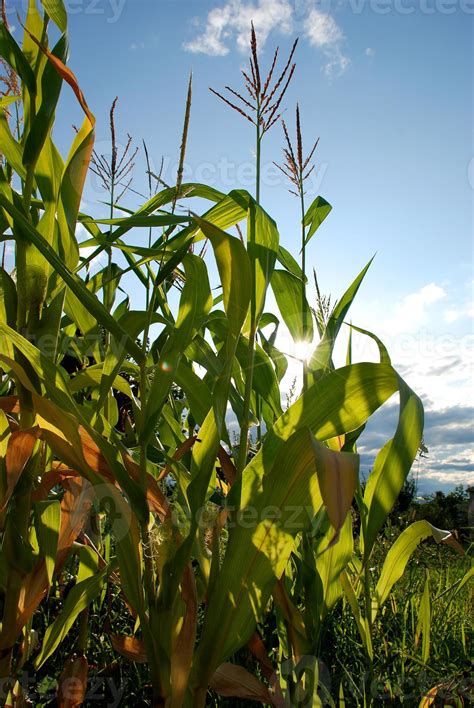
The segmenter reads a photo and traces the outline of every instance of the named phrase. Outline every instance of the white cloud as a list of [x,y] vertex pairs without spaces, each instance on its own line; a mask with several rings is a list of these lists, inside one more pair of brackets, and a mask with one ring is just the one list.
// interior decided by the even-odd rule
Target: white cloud
[[343,53],[341,49],[341,45],[344,39],[343,33],[332,16],[327,13],[321,11],[314,8],[310,10],[304,22],[304,29],[305,35],[311,45],[323,50],[328,60],[324,68],[325,74],[330,75],[335,73],[339,74],[343,73],[351,61]]
[[444,319],[446,323],[451,324],[461,319],[474,317],[474,307],[470,306],[463,308],[453,308],[449,309],[444,312]]
[[134,42],[129,45],[129,48],[134,51],[136,50],[143,49],[145,48],[145,44],[142,42],[134,43],[136,42]]
[[375,49],[369,47],[365,49],[365,55],[369,57],[374,57],[375,55]]
[[300,34],[314,47],[322,51],[327,59],[324,70],[327,75],[343,72],[349,64],[349,60],[343,53],[341,48],[344,38],[342,31],[332,16],[313,7],[312,0],[303,1],[303,6],[298,6],[298,15],[294,4],[288,0],[256,0],[256,4],[249,0],[231,0],[225,4],[214,8],[208,14],[204,22],[197,19],[194,23],[197,33],[194,38],[183,45],[185,50],[194,53],[204,53],[211,56],[222,56],[228,54],[233,44],[243,53],[247,52],[250,27],[252,20],[255,26],[260,48],[264,46],[271,32],[275,32],[288,36],[295,33]]
[[418,330],[424,323],[427,315],[427,311],[429,307],[446,296],[445,290],[441,287],[433,283],[423,286],[419,291],[407,295],[396,305],[394,315],[386,320],[384,327],[391,335],[408,333]]
[[278,31],[283,34],[291,34],[293,30],[293,5],[287,0],[258,0],[257,5],[239,0],[231,0],[227,4],[213,9],[208,13],[203,31],[195,38],[189,42],[185,43],[184,48],[188,51],[196,53],[203,53],[215,56],[228,55],[230,42],[235,41],[240,52],[247,52],[250,26],[253,20],[257,32],[260,48],[264,46],[271,31]]

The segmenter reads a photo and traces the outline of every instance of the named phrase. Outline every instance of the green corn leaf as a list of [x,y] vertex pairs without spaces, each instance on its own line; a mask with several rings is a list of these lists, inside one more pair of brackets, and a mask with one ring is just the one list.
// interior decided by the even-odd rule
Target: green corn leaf
[[[20,334],[4,323],[0,322],[0,335],[2,339],[6,339],[22,353],[36,375],[42,382],[50,399],[65,410],[76,411],[76,404],[69,391],[66,377],[65,370],[57,366],[37,348]],[[27,388],[39,392],[28,379],[17,362],[6,362],[10,364],[15,374],[21,378],[21,382]]]
[[277,259],[281,265],[283,265],[286,270],[300,280],[304,280],[305,283],[307,283],[307,277],[303,275],[303,271],[298,263],[289,251],[280,245],[278,249]]
[[238,337],[247,313],[250,299],[251,285],[251,276],[250,261],[241,242],[228,234],[214,224],[209,222],[205,219],[195,217],[195,220],[204,234],[210,241],[214,251],[223,290],[223,302],[229,324],[229,329],[234,337]]
[[3,22],[0,22],[0,55],[18,75],[24,83],[32,97],[36,95],[36,80],[32,69],[23,53]]
[[271,430],[267,432],[264,448],[258,452],[246,469],[245,473],[232,488],[228,496],[229,506],[247,505],[256,489],[262,484],[266,472],[273,464],[281,444],[300,428],[305,427],[309,428],[318,440],[324,441],[357,429],[386,401],[397,391],[400,385],[399,377],[392,367],[380,364],[362,363],[335,370],[311,385],[276,422]]
[[251,266],[248,254],[241,242],[205,220],[196,219],[213,248],[223,290],[223,300],[228,323],[228,335],[226,341],[219,354],[221,365],[213,390],[213,405],[202,425],[199,432],[201,442],[193,447],[191,466],[191,480],[187,492],[189,506],[192,512],[191,529],[187,538],[180,548],[172,564],[167,565],[168,580],[164,584],[164,608],[170,603],[170,598],[175,596],[179,582],[193,547],[196,534],[198,530],[199,516],[207,496],[211,494],[210,481],[214,472],[216,459],[220,443],[224,436],[226,411],[237,343],[249,308],[251,288]]
[[308,341],[312,341],[314,336],[312,315],[306,297],[304,299],[304,306],[306,313],[306,332],[304,331],[303,320],[302,282],[299,278],[284,270],[275,269],[272,274],[271,285],[279,309],[282,317],[289,330],[292,337],[295,342]]
[[[76,268],[79,256],[76,234],[77,221],[85,180],[87,175],[95,137],[94,129],[95,121],[94,117],[89,113],[84,119],[83,123],[72,144],[65,164],[60,187],[60,198],[58,206],[58,221],[60,229],[60,243],[61,255],[65,265],[72,271]],[[62,278],[62,273],[58,271]]]
[[[214,202],[218,202],[226,197],[224,194],[209,186],[196,183],[186,183],[181,186],[180,194],[180,198],[202,198]],[[176,195],[176,187],[164,189],[149,200],[143,205],[133,214],[133,218],[149,215],[160,209],[167,204],[174,202]],[[132,227],[121,224],[112,234],[110,238],[106,238],[107,244],[112,243],[123,236]],[[99,247],[97,251],[93,253],[91,257],[94,258],[99,254],[103,247]]]
[[142,440],[148,441],[152,434],[164,402],[170,391],[174,375],[185,350],[201,326],[212,305],[212,299],[206,266],[203,260],[189,253],[183,261],[186,276],[186,280],[181,295],[177,321],[171,334],[162,350],[149,393],[146,414],[140,434]]
[[399,376],[400,407],[399,418],[396,432],[392,440],[387,443],[378,454],[368,479],[364,494],[364,502],[368,512],[366,533],[361,537],[362,545],[367,559],[370,554],[377,536],[393,506],[411,469],[421,444],[423,432],[424,415],[422,401],[403,381]]
[[39,654],[36,658],[34,664],[37,671],[54,652],[67,635],[79,614],[91,604],[100,594],[103,582],[109,574],[116,566],[116,562],[113,561],[93,576],[88,578],[77,584],[70,590],[64,603],[63,607],[55,621],[46,629],[42,646]]
[[[233,226],[246,218],[251,198],[250,194],[244,190],[233,190],[227,195],[222,195],[222,197],[216,204],[203,214],[202,219],[209,223],[213,224],[220,229],[223,230]],[[204,233],[200,227],[199,221],[197,222],[199,228],[195,235],[195,241],[204,237]]]
[[[272,467],[267,473],[261,491],[257,487],[249,499],[248,508],[241,508],[232,526],[225,558],[208,604],[207,614],[199,651],[200,660],[197,664],[196,679],[202,685],[214,668],[239,648],[249,639],[277,581],[282,576],[295,543],[294,538],[298,532],[309,528],[324,499],[333,518],[337,518],[337,530],[341,527],[350,506],[358,468],[358,456],[333,452],[315,440],[308,429],[303,428],[294,434],[281,447]],[[341,475],[333,474],[337,467]],[[242,473],[245,479],[247,470]]]
[[323,336],[312,356],[308,364],[309,371],[316,372],[324,370],[330,367],[335,342],[341,327],[363,280],[372,262],[373,257],[359,274],[340,300],[336,305],[327,323]]
[[[28,133],[25,144],[23,154],[23,165],[35,164],[47,138],[51,130],[54,119],[55,111],[61,90],[63,79],[50,62],[47,62],[42,77],[42,88],[41,103]],[[65,34],[60,39],[52,51],[52,54],[64,63],[66,60],[68,52],[68,43]]]
[[[71,392],[75,392],[80,391],[85,388],[95,388],[100,386],[103,376],[103,364],[98,364],[100,365],[91,366],[75,375],[69,382],[69,388]],[[131,399],[133,398],[129,382],[121,376],[117,374],[112,383],[112,388],[123,393]]]
[[[214,466],[218,448],[225,430],[225,417],[233,359],[240,331],[248,310],[251,286],[250,265],[247,253],[240,241],[207,222],[198,220],[214,250],[223,289],[223,298],[228,320],[228,336],[220,354],[222,363],[218,364],[216,371],[218,375],[213,389],[213,409],[206,415],[201,431],[204,442],[193,449],[192,475],[194,479],[188,492],[196,502],[193,508],[198,508],[200,504],[197,500],[204,499]],[[186,548],[182,557],[188,552]]]
[[304,226],[309,227],[305,240],[306,245],[331,211],[332,207],[325,199],[318,195],[307,210],[304,219]]
[[120,225],[128,228],[141,227],[155,227],[175,225],[180,225],[191,221],[191,217],[172,215],[174,214],[144,215],[139,214],[128,217],[109,219],[90,219],[90,216],[86,219],[81,219],[82,223],[86,224],[89,219],[95,224],[112,225]]
[[267,339],[260,330],[259,332],[262,348],[265,351],[272,361],[275,368],[275,371],[278,381],[281,382],[288,368],[288,361],[284,354],[277,349],[272,342],[273,337]]
[[190,366],[181,361],[177,369],[175,376],[175,382],[184,391],[193,416],[198,425],[202,424],[212,405],[212,397],[210,389],[202,379],[194,372]]
[[[16,326],[17,298],[16,286],[10,275],[2,268],[0,268],[0,323],[3,323],[13,328]],[[0,353],[10,357],[14,354],[12,345],[10,341],[7,337],[0,337]]]
[[61,519],[60,502],[55,500],[48,500],[34,503],[35,526],[37,538],[41,555],[44,556],[49,586],[51,586],[55,565]]
[[21,96],[17,95],[19,96],[5,96],[1,98],[0,99],[0,109],[2,109],[21,99]]
[[[248,242],[247,247],[250,258],[254,263],[255,270],[256,310],[256,318],[259,319],[264,307],[266,294],[278,253],[279,245],[279,234],[274,220],[258,205],[250,194],[244,190],[233,190],[221,201],[204,214],[203,219],[221,229],[226,229],[248,217],[248,230],[253,229],[255,234],[255,244]],[[200,233],[195,234],[195,240],[205,236],[199,220],[195,219],[199,227]]]
[[264,309],[267,290],[270,284],[276,261],[279,247],[279,234],[275,223],[259,205],[251,201],[249,207],[248,230],[255,229],[255,243],[247,241],[247,248],[250,258],[254,262],[255,274],[255,314],[257,323]]
[[15,139],[11,133],[7,118],[4,111],[0,109],[0,142],[2,146],[2,152],[8,164],[21,179],[26,179],[26,171],[23,162],[23,149],[21,146]]
[[412,554],[420,543],[431,536],[438,543],[444,543],[451,544],[453,540],[452,534],[448,531],[438,529],[425,520],[421,520],[413,523],[401,533],[391,547],[385,559],[375,591],[375,600],[373,606],[373,620],[379,609],[387,599],[395,583],[402,577],[406,566]]
[[387,350],[385,346],[381,340],[373,333],[369,331],[356,326],[351,323],[350,326],[351,330],[354,330],[374,340],[377,345],[379,351],[380,359],[380,363],[391,365],[391,359]]
[[95,317],[109,332],[122,341],[127,351],[131,355],[139,362],[143,359],[143,354],[140,348],[120,326],[94,294],[90,292],[82,280],[65,266],[61,258],[38,231],[24,216],[4,195],[0,193],[0,204],[17,222],[21,227],[22,233],[40,252],[56,271],[75,295],[79,298]]
[[120,571],[121,587],[127,598],[138,614],[143,627],[146,623],[145,610],[145,601],[142,583],[142,569],[140,553],[140,537],[139,526],[136,515],[131,510],[118,489],[108,484],[109,490],[105,496],[111,500],[112,511],[110,518],[115,538],[117,559]]
[[221,374],[223,367],[222,363],[207,341],[203,337],[198,334],[189,345],[185,353],[188,360],[200,365],[210,374],[214,377],[217,377]]
[[341,574],[353,556],[353,543],[352,520],[348,513],[336,543],[330,544],[335,534],[334,528],[330,526],[324,535],[315,546],[314,550],[316,554],[316,568],[320,577],[322,594],[318,621],[322,621],[341,596],[343,591],[340,579]]
[[[268,409],[272,411],[272,416],[269,422],[272,425],[274,421],[274,416],[278,417],[282,415],[281,398],[280,390],[274,367],[270,358],[261,346],[257,344],[254,353],[253,387],[256,393],[260,395],[264,401],[268,404]],[[228,336],[228,332],[227,319],[223,316],[219,317],[210,318],[207,324],[209,329],[221,342],[225,342]],[[236,351],[236,357],[243,371],[248,364],[248,339],[242,336],[238,339]]]
[[65,33],[67,29],[67,12],[63,0],[41,0],[44,9],[50,18],[57,26],[62,33]]
[[[114,337],[111,341],[111,345],[106,353],[105,359],[103,363],[99,396],[97,401],[96,410],[100,411],[111,389],[114,385],[121,370],[124,367],[127,353],[122,341]],[[129,336],[134,340],[138,339],[139,334],[143,331],[148,321],[148,313],[141,311],[127,311],[117,318],[121,328],[128,332]],[[173,326],[158,315],[153,315],[151,319],[151,324],[158,322],[163,324]],[[137,380],[140,375],[139,369],[133,372]]]
[[93,576],[98,570],[98,556],[96,551],[89,546],[83,546],[81,545],[78,552],[79,565],[76,582],[79,583]]

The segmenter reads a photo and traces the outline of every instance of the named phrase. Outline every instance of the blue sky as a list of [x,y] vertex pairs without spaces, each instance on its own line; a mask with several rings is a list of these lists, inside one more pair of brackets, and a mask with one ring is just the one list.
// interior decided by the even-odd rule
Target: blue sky
[[[117,117],[122,141],[128,131],[138,144],[145,137],[156,169],[164,156],[166,178],[173,182],[188,75],[193,70],[194,98],[187,164],[188,178],[205,180],[227,192],[234,186],[250,187],[254,136],[251,126],[209,94],[208,87],[240,86],[240,68],[244,66],[250,19],[254,20],[265,66],[278,43],[283,55],[300,35],[295,76],[285,101],[287,122],[292,123],[295,103],[300,102],[304,136],[308,146],[320,135],[315,177],[308,187],[312,195],[321,194],[334,205],[333,211],[309,246],[309,262],[317,267],[322,289],[336,298],[374,253],[378,253],[352,312],[353,321],[382,335],[403,375],[424,399],[427,412],[427,442],[431,453],[420,469],[420,489],[447,488],[459,482],[474,483],[472,346],[473,342],[473,288],[472,201],[474,182],[472,63],[473,0],[343,0],[339,2],[300,0],[69,0],[71,63],[97,120],[97,145],[107,151],[109,105],[119,95]],[[271,172],[272,161],[280,159],[282,133],[276,125],[265,140],[263,154],[264,178],[262,204],[277,219],[283,244],[297,252],[298,207],[282,180]],[[71,136],[70,125],[81,117],[71,94],[63,92],[62,119],[56,138],[65,149]],[[368,466],[378,445],[392,433],[381,425],[366,436],[363,451]],[[87,205],[106,197],[92,180],[84,197]],[[135,189],[146,189],[142,158],[137,159]],[[357,350],[360,358],[375,358],[373,350],[360,342]]]

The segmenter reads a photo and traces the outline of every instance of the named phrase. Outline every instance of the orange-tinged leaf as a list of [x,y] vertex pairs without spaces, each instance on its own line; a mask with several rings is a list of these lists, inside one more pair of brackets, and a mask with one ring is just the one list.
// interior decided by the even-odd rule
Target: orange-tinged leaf
[[145,643],[144,641],[136,637],[116,634],[109,634],[110,641],[115,651],[128,660],[138,663],[147,663],[148,661]]
[[[119,486],[106,459],[96,443],[88,432],[77,421],[73,416],[67,413],[50,401],[33,393],[33,399],[37,415],[38,424],[41,429],[41,437],[47,442],[58,458],[72,469],[77,470],[87,477],[91,477],[91,473]],[[159,515],[162,521],[171,515],[168,503],[158,484],[152,475],[147,474],[147,499],[152,510]],[[134,481],[138,482],[140,478],[140,469],[130,456],[123,454],[122,460],[127,472]]]
[[65,490],[61,503],[61,523],[58,546],[59,563],[64,560],[63,556],[67,554],[72,545],[79,535],[88,517],[94,498],[94,488],[88,481],[80,477],[64,479],[62,483]]
[[418,708],[428,708],[435,705],[451,706],[464,706],[464,700],[462,695],[456,692],[456,686],[454,681],[451,683],[442,683],[434,686],[425,694],[419,704]]
[[88,667],[88,663],[86,657],[80,654],[76,654],[70,656],[67,660],[58,682],[58,692],[57,699],[59,708],[77,708],[82,705],[85,699],[87,691]]
[[353,500],[357,484],[359,469],[359,457],[351,453],[335,452],[313,439],[313,447],[319,472],[318,476],[320,489],[330,522],[337,534],[343,525]]
[[176,639],[172,641],[171,664],[171,677],[172,693],[171,708],[179,708],[183,705],[190,674],[194,653],[196,634],[198,604],[195,577],[190,562],[186,567],[183,576],[181,591],[181,595],[185,608],[181,628]]
[[261,666],[262,672],[267,680],[271,678],[275,672],[275,670],[271,661],[268,656],[267,651],[260,635],[258,632],[254,632],[248,644],[250,650]]
[[[61,506],[61,523],[58,541],[58,548],[55,568],[55,572],[58,573],[66,560],[73,544],[80,532],[87,518],[90,506],[90,499],[88,494],[81,496],[82,485],[89,485],[88,489],[93,489],[85,479],[79,478],[65,480],[64,485],[69,487],[64,494]],[[16,621],[9,636],[15,640],[21,630],[32,616],[34,612],[47,593],[49,584],[45,561],[41,560],[29,575],[25,577],[21,588]]]
[[260,681],[243,667],[229,663],[222,663],[214,673],[210,681],[210,687],[221,696],[238,698],[256,701],[266,704],[274,705],[273,699],[267,687]]
[[40,483],[35,489],[32,495],[32,501],[41,501],[45,499],[53,487],[60,484],[65,480],[71,477],[79,477],[80,473],[66,466],[62,462],[53,461],[52,468],[42,475]]
[[[193,436],[188,438],[179,446],[174,454],[172,459],[176,461],[181,460],[186,453],[191,450],[193,446],[197,439],[197,436]],[[171,473],[172,469],[171,464],[166,464],[159,476],[160,480],[164,478]]]
[[306,636],[306,630],[304,618],[301,612],[292,601],[286,589],[283,575],[281,579],[276,583],[273,592],[273,596],[281,611],[288,627],[288,637],[294,657],[298,661],[305,655],[310,653],[310,646]]
[[91,126],[95,126],[95,119],[88,106],[82,91],[79,86],[76,76],[59,58],[55,56],[44,46],[29,32],[31,38],[45,55],[60,75],[71,87],[78,101],[91,124]]
[[225,477],[227,481],[230,486],[234,483],[237,476],[236,469],[234,463],[229,455],[224,448],[220,445],[218,453],[218,458],[222,468]]
[[25,430],[20,430],[13,432],[9,438],[8,443],[5,464],[6,464],[7,486],[4,499],[0,511],[5,509],[9,501],[17,483],[26,465],[32,454],[41,431],[37,427]]
[[15,413],[15,414],[20,412],[20,408],[19,401],[17,396],[4,396],[0,398],[0,409],[7,413]]
[[263,676],[266,678],[273,691],[273,699],[274,705],[278,708],[285,708],[285,702],[279,681],[278,674],[269,657],[265,646],[257,630],[252,636],[248,644],[249,649],[260,665]]

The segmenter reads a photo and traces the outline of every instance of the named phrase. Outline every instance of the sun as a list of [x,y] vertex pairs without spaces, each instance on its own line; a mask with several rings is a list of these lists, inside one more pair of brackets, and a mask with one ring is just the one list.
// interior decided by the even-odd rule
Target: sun
[[308,341],[301,340],[294,343],[293,349],[295,358],[307,362],[310,358],[314,350],[314,346],[312,342]]

